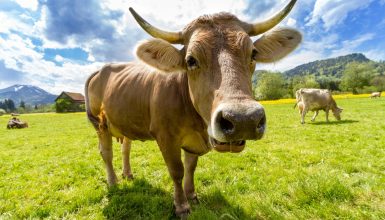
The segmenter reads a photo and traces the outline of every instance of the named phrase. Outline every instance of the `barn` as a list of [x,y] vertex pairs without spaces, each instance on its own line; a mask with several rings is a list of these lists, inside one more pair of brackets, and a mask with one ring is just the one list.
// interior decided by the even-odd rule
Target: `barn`
[[56,112],[60,113],[67,112],[78,112],[85,111],[85,100],[84,96],[80,93],[68,92],[63,91],[55,100],[55,102]]

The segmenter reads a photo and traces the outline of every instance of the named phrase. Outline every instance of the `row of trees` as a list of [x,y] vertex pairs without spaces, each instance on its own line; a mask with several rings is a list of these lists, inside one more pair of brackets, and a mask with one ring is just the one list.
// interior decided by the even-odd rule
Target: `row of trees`
[[2,109],[7,112],[10,112],[15,111],[16,108],[15,105],[14,101],[11,99],[6,99],[2,101],[0,101],[0,109]]
[[329,75],[330,76],[322,75],[316,76],[311,74],[303,76],[297,75],[293,77],[287,77],[283,74],[279,72],[260,71],[257,75],[257,82],[254,89],[254,95],[259,100],[267,100],[285,98],[290,98],[294,97],[295,91],[301,88],[315,88],[328,89],[332,91],[347,92],[352,92],[353,94],[364,93],[368,93],[376,91],[381,91],[385,90],[385,72],[379,72],[372,63],[363,63],[353,62],[348,64],[342,74],[341,78]]
[[27,104],[23,101],[22,100],[17,108],[13,100],[9,99],[5,99],[4,101],[0,101],[0,109],[2,113],[0,115],[7,113],[15,112],[18,113],[31,113],[52,112],[61,112],[59,113],[68,112],[78,112],[85,111],[85,105],[80,103],[73,103],[66,99],[59,99],[55,104],[33,105],[29,105]]
[[20,102],[19,106],[16,106],[15,102],[11,99],[6,99],[2,101],[0,101],[0,109],[2,110],[3,114],[6,113],[16,112],[17,113],[31,113],[50,112],[54,112],[55,110],[55,106],[54,104],[34,105],[29,105],[27,104],[23,101]]

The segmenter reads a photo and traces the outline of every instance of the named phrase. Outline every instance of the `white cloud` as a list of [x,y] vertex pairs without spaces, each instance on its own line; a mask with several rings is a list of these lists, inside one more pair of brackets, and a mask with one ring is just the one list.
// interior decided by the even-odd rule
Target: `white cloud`
[[[102,66],[104,64],[96,62],[91,64],[83,65],[71,62],[67,60],[62,66],[58,66],[54,62],[48,61],[43,59],[43,54],[34,50],[35,47],[29,38],[24,39],[17,35],[11,34],[7,40],[0,37],[0,60],[3,60],[6,68],[13,69],[21,72],[26,73],[23,80],[25,82],[19,82],[38,86],[52,93],[57,94],[64,90],[67,91],[83,92],[84,83],[87,77],[93,72]],[[57,61],[61,59],[60,57],[56,57]]]
[[138,27],[138,25],[128,11],[128,7],[132,7],[138,13],[150,23],[158,27],[176,31],[181,29],[188,23],[194,19],[204,14],[210,14],[225,11],[235,14],[241,19],[248,17],[244,13],[247,7],[247,0],[241,0],[236,1],[232,0],[222,0],[220,3],[216,1],[194,0],[164,1],[142,0],[134,0],[129,2],[121,0],[117,1],[113,0],[108,0],[103,2],[104,8],[115,9],[119,9],[123,10],[125,14],[124,19],[126,19],[123,25],[127,25],[131,27]]
[[271,64],[263,64],[257,65],[256,69],[265,69],[273,71],[285,71],[293,68],[299,65],[310,62],[318,60],[325,59],[326,58],[325,54],[319,51],[311,50],[303,49],[305,50],[300,50],[299,52],[289,55],[281,60]]
[[371,50],[364,52],[363,52],[367,58],[372,59],[370,60],[381,61],[385,61],[385,51],[382,49],[373,49],[375,50]]
[[297,21],[294,19],[290,17],[289,17],[287,21],[287,25],[291,27],[296,27]]
[[310,17],[308,18],[309,20],[307,24],[309,26],[316,24],[319,20],[323,21],[325,29],[329,30],[333,27],[343,22],[347,17],[349,13],[355,10],[365,8],[374,0],[365,0],[367,1],[359,0],[348,0],[350,1],[342,0],[317,0],[314,6],[313,12],[312,12]]
[[30,10],[35,11],[38,9],[38,1],[36,0],[13,0],[22,7]]
[[362,45],[364,43],[368,41],[373,39],[375,35],[372,33],[369,33],[362,35],[352,40],[348,40],[342,41],[342,45],[338,48],[336,48],[333,50],[332,51],[332,56],[340,56],[345,55],[351,53],[357,52],[358,47]]
[[55,61],[59,62],[63,62],[64,60],[64,58],[62,56],[58,55],[56,55],[54,59],[55,59]]
[[0,26],[0,33],[3,33],[8,34],[12,32],[10,31],[17,31],[22,32],[27,34],[31,33],[31,27],[26,23],[18,18],[15,17],[8,13],[0,11],[0,21],[2,21],[2,22]]

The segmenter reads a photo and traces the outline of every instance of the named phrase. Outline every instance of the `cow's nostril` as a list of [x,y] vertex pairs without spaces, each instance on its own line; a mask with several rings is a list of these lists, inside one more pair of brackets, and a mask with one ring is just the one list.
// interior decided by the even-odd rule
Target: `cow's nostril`
[[229,133],[233,131],[234,130],[234,126],[232,122],[222,117],[221,117],[219,121],[220,128],[221,128],[224,133]]
[[258,129],[265,127],[266,121],[266,117],[264,114],[263,116],[259,122],[257,126]]

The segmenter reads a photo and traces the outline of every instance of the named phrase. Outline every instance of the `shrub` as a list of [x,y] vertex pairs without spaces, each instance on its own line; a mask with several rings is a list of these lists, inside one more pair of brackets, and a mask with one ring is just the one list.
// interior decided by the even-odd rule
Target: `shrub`
[[378,88],[374,86],[365,86],[361,89],[359,89],[357,90],[359,94],[366,93],[370,93],[378,91]]
[[0,116],[4,115],[5,113],[6,115],[6,111],[5,110],[0,108]]

